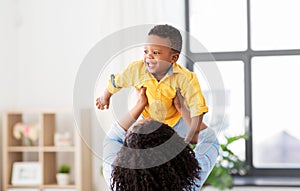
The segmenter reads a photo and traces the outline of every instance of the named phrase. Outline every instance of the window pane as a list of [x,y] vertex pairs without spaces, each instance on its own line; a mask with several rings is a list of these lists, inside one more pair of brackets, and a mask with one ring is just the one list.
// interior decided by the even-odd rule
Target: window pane
[[[219,135],[219,139],[223,144],[225,140],[224,134],[225,135],[230,137],[233,136],[241,135],[245,133],[244,128],[245,111],[244,94],[244,63],[240,61],[228,61],[224,62],[216,62],[223,79],[226,94],[225,117],[222,128],[223,130]],[[211,95],[214,91],[208,83],[205,76],[201,70],[201,66],[202,62],[195,63],[194,70],[198,77],[201,87],[203,93],[206,99],[209,108],[209,112],[204,116],[204,122],[210,126],[222,121],[222,119],[211,119],[211,111],[217,108],[218,106],[212,102]],[[237,154],[241,159],[245,159],[245,140],[240,140],[231,144],[231,148],[235,154]]]
[[299,22],[300,14],[299,8],[300,4],[300,0],[251,0],[251,22],[252,48],[255,50],[263,50],[270,49],[268,50],[289,49],[300,49],[300,40],[299,36],[300,32]]
[[299,72],[300,70],[300,56],[278,56],[276,57],[255,57],[252,61],[252,88],[253,142],[253,159],[255,167],[285,168],[292,167],[290,168],[300,167],[300,126],[299,122],[300,94],[299,84],[300,78]]
[[[190,29],[191,35],[201,42],[203,46],[211,52],[224,51],[238,51],[246,50],[247,46],[247,18],[246,20],[247,13],[246,4],[246,0],[190,0]],[[199,50],[193,45],[193,41],[191,39],[191,48],[190,46],[192,52],[203,52],[203,50]]]

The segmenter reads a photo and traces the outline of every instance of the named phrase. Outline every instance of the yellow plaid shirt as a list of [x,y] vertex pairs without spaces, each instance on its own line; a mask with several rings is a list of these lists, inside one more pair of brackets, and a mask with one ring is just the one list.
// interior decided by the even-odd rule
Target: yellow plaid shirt
[[180,113],[176,109],[173,104],[173,99],[176,95],[176,89],[179,88],[183,97],[185,98],[185,103],[188,107],[190,109],[191,117],[197,116],[202,114],[208,112],[208,108],[206,105],[205,100],[202,94],[198,80],[194,73],[181,66],[176,63],[173,63],[165,77],[159,81],[150,73],[147,70],[143,60],[139,61],[136,61],[127,66],[125,70],[115,75],[113,75],[109,82],[108,88],[109,92],[113,94],[117,92],[122,88],[134,87],[139,90],[142,87],[147,87],[146,94],[148,100],[148,104],[142,113],[144,117],[149,117],[167,124],[172,127],[178,122],[181,117]]

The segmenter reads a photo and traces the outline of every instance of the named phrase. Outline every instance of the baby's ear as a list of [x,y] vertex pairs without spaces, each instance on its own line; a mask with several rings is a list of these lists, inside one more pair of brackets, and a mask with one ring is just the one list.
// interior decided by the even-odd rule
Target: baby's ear
[[179,53],[174,53],[173,52],[172,56],[171,60],[172,58],[172,63],[178,62],[177,61],[179,58]]

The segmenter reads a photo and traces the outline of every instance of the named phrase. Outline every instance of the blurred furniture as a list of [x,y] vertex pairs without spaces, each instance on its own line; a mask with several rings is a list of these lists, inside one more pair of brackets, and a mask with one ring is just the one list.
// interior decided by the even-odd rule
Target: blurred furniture
[[[49,190],[70,191],[77,191],[92,190],[92,173],[91,169],[92,161],[92,156],[90,151],[80,137],[79,132],[75,126],[73,115],[71,110],[57,110],[53,111],[39,110],[17,110],[4,112],[3,123],[3,170],[2,174],[3,180],[3,191],[16,191],[20,190],[45,191]],[[13,165],[16,162],[36,162],[40,163],[41,169],[41,184],[35,185],[13,185],[11,180]],[[23,144],[21,140],[16,139],[13,135],[13,129],[15,124],[20,122],[25,123],[35,122],[34,123],[39,123],[38,140],[35,146],[27,146]],[[63,186],[58,185],[56,181],[56,172],[60,161],[64,157],[68,159],[63,162],[71,164],[71,182],[69,185]],[[54,141],[54,137],[57,130],[57,123],[62,123],[63,128],[72,133],[72,145],[68,146],[55,146]],[[84,111],[81,119],[78,123],[86,127],[85,138],[90,132],[90,116],[88,112]]]

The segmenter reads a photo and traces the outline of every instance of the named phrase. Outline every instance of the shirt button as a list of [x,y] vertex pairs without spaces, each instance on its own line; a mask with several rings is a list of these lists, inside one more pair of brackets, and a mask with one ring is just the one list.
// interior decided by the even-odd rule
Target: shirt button
[[157,88],[156,91],[159,92],[160,92],[160,89]]

